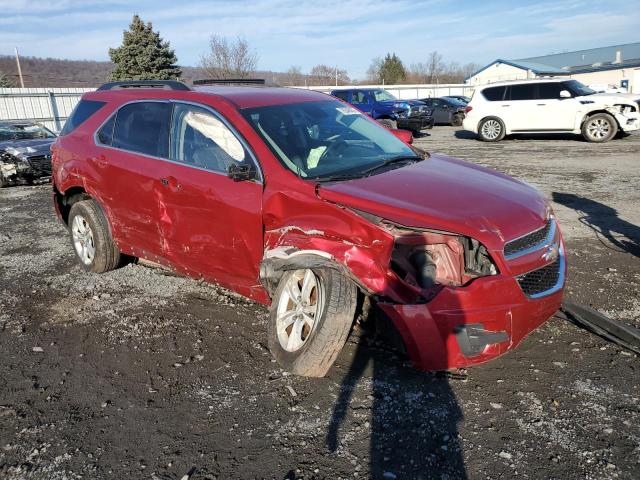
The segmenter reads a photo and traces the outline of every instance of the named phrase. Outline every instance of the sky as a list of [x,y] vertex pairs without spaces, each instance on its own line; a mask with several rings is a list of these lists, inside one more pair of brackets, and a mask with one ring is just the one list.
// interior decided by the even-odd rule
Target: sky
[[485,64],[498,58],[511,59],[640,41],[640,9],[634,0],[597,2],[581,0],[554,1],[458,0],[265,0],[207,1],[145,0],[136,2],[123,0],[0,0],[0,54],[12,54],[16,46],[22,55],[71,59],[108,60],[108,48],[118,46],[133,14],[138,13],[144,21],[151,21],[156,31],[175,49],[179,65],[196,66],[208,47],[208,39],[213,33],[231,38],[243,36],[258,55],[258,69],[284,71],[293,66],[300,66],[305,73],[320,62],[346,70],[352,78],[363,78],[373,58],[393,51],[407,64],[426,61],[429,52],[436,50],[449,62]]

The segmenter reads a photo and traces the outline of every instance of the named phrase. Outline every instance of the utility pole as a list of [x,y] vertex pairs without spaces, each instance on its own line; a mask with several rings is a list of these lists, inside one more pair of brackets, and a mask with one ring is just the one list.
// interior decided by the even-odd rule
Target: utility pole
[[21,88],[24,88],[24,83],[21,68],[20,64],[18,51],[17,47],[14,48],[15,52],[16,60],[19,77],[20,80]]

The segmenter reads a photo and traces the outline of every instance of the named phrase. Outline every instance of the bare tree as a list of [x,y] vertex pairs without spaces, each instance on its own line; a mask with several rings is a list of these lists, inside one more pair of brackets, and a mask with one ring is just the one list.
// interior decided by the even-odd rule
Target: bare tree
[[332,67],[322,64],[313,67],[310,72],[310,82],[315,85],[335,85],[336,83],[339,85],[350,84],[350,79],[346,70],[339,69],[336,67]]
[[378,83],[380,76],[380,72],[383,62],[383,58],[379,56],[374,58],[371,63],[367,71],[367,79],[369,83]]
[[205,73],[207,77],[214,79],[226,79],[237,78],[241,79],[250,78],[256,69],[258,60],[257,54],[251,50],[247,41],[243,38],[239,37],[234,41],[229,42],[226,38],[216,35],[210,37],[209,51],[201,57],[200,67]]
[[434,84],[438,82],[438,78],[442,72],[443,68],[443,56],[436,51],[432,51],[427,58],[427,65],[428,83]]
[[305,75],[302,72],[300,66],[291,66],[281,77],[281,81],[284,85],[291,86],[300,86],[304,84],[304,79]]

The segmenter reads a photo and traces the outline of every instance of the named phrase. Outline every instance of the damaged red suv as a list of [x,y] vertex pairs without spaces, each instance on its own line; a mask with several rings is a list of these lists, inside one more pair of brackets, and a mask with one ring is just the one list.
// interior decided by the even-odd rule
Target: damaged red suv
[[373,120],[334,97],[306,90],[256,87],[202,87],[194,90],[178,82],[116,82],[84,95],[53,148],[53,182],[55,211],[68,228],[72,244],[82,266],[90,272],[106,272],[119,266],[125,256],[138,257],[167,266],[180,274],[206,279],[271,307],[267,341],[273,354],[283,367],[301,375],[324,376],[343,346],[353,324],[358,296],[367,296],[395,325],[415,366],[429,371],[468,366],[492,359],[515,347],[527,334],[547,320],[560,306],[566,271],[564,246],[559,226],[547,202],[537,190],[510,177],[442,155],[422,156]]

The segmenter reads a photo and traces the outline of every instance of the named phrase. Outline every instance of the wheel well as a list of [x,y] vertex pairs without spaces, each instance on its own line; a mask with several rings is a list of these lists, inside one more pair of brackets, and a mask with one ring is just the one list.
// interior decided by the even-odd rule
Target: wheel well
[[85,200],[93,198],[81,187],[71,187],[63,193],[56,191],[55,194],[55,198],[59,208],[63,222],[68,225],[69,213],[73,204]]
[[597,114],[606,114],[612,117],[616,123],[618,130],[620,129],[620,125],[614,114],[606,110],[602,109],[598,110],[597,110],[586,113],[583,118],[581,122],[580,128],[582,129],[583,126],[587,119]]

